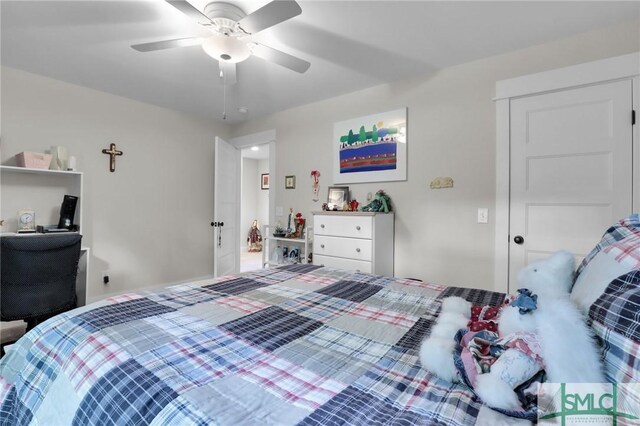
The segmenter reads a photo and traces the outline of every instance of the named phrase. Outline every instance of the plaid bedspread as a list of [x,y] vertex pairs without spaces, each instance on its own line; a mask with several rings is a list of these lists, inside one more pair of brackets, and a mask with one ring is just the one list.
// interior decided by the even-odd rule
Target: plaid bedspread
[[437,317],[442,297],[458,295],[480,305],[499,305],[505,294],[478,290],[450,287],[305,265],[293,265],[205,282],[178,285],[155,291],[125,294],[57,316],[29,332],[0,362],[0,424],[80,425],[193,424],[265,425],[288,424],[317,425],[341,424],[358,425],[404,424],[473,425],[481,409],[481,403],[466,386],[442,381],[421,368],[418,357],[419,344]]

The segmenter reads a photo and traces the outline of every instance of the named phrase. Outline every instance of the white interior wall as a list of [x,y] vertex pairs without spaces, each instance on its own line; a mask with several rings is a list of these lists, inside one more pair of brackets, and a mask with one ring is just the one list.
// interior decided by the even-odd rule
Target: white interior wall
[[[213,216],[213,179],[214,139],[216,135],[228,137],[228,126],[213,120],[196,119],[181,113],[9,68],[3,66],[1,78],[2,143],[0,157],[2,164],[13,164],[13,155],[24,150],[42,152],[54,145],[67,146],[71,155],[78,157],[78,169],[84,172],[83,243],[91,248],[91,275],[89,281],[89,299],[94,300],[104,295],[211,275],[213,271],[213,229],[209,224]],[[125,153],[117,159],[116,173],[109,173],[108,157],[100,152],[112,142]],[[101,273],[104,269],[109,271],[111,282],[106,286],[102,284]]]
[[240,222],[240,245],[241,251],[247,251],[247,235],[253,220],[257,218],[258,204],[258,197],[260,190],[260,176],[258,173],[258,160],[249,158],[242,158],[242,184]]
[[[277,133],[277,168],[271,171],[271,180],[277,202],[286,215],[290,206],[310,218],[312,211],[320,208],[331,183],[333,123],[344,120],[408,106],[408,180],[404,182],[361,184],[349,184],[353,196],[363,203],[368,192],[385,189],[391,197],[396,210],[395,269],[397,276],[418,278],[453,285],[494,288],[494,236],[493,207],[495,203],[495,106],[493,102],[496,81],[512,77],[628,53],[640,50],[640,22],[632,21],[626,23],[449,68],[416,78],[383,85],[295,108],[234,126],[231,133],[236,137],[274,128]],[[451,176],[456,184],[452,189],[431,190],[428,183],[437,176]],[[320,171],[321,201],[312,202],[310,173],[314,168]],[[477,207],[489,207],[489,225],[476,224]],[[284,175],[296,175],[296,190],[284,190]],[[284,216],[275,219],[285,222]]]
[[[259,190],[257,197],[257,219],[259,220],[261,232],[263,226],[269,224],[269,190]],[[258,160],[257,168],[258,166],[258,177],[259,179],[261,174],[269,173],[269,160],[267,159]]]

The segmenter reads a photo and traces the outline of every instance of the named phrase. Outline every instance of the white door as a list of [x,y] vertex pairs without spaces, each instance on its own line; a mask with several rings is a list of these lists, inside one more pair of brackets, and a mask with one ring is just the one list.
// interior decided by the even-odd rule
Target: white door
[[214,276],[220,276],[237,273],[239,269],[239,249],[238,245],[239,237],[238,231],[240,195],[240,152],[234,147],[223,139],[216,137],[215,144],[214,195],[214,240]]
[[529,262],[545,257],[553,251],[564,249],[572,251],[580,261],[597,243],[605,230],[616,221],[632,212],[632,81],[625,80],[511,100],[510,134],[511,146],[510,241],[509,258],[509,291],[513,292],[517,287],[516,277],[519,270]]

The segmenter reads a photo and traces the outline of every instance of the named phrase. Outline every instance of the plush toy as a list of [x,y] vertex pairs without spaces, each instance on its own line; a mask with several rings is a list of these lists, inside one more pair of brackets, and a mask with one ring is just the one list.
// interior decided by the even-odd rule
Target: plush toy
[[428,338],[421,344],[420,357],[422,366],[442,379],[457,382],[463,379],[488,406],[505,410],[523,410],[522,405],[514,389],[531,379],[544,369],[549,382],[568,382],[599,383],[604,381],[600,368],[599,355],[586,325],[576,306],[569,300],[569,292],[573,280],[574,256],[561,250],[544,260],[527,265],[518,275],[519,290],[517,295],[507,297],[505,304],[499,309],[496,333],[492,308],[473,306],[468,302],[458,297],[447,298],[443,300],[441,313]]
[[382,190],[377,191],[373,200],[368,204],[362,208],[362,211],[367,212],[383,212],[387,213],[392,211],[391,200],[389,196]]

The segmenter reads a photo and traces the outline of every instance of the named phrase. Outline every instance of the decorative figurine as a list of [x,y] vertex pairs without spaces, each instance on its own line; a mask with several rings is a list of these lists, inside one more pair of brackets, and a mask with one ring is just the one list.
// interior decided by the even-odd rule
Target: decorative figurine
[[303,218],[302,213],[298,212],[295,216],[294,221],[294,225],[295,229],[291,230],[286,236],[288,238],[294,238],[299,239],[303,238],[304,230],[304,226],[306,221],[307,220]]
[[362,211],[369,212],[383,212],[387,213],[392,211],[391,198],[382,190],[377,191],[373,200],[368,204],[362,208]]
[[259,228],[258,220],[254,220],[250,229],[247,237],[248,249],[249,252],[262,252],[262,237]]

